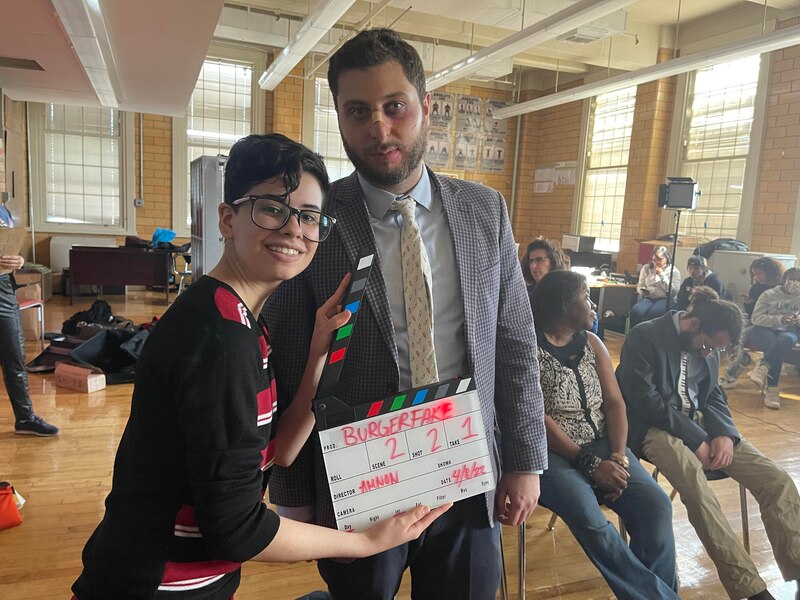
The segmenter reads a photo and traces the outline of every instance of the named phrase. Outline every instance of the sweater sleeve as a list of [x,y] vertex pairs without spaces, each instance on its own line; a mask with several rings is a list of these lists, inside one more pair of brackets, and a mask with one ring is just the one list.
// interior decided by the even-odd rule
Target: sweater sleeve
[[244,325],[232,321],[215,320],[205,326],[206,330],[179,380],[177,389],[183,390],[178,402],[176,419],[187,450],[187,476],[194,501],[195,514],[206,546],[216,559],[243,562],[255,556],[271,542],[279,527],[279,517],[262,502],[263,473],[260,468],[265,441],[263,433],[259,433],[257,397],[264,367],[256,333]]

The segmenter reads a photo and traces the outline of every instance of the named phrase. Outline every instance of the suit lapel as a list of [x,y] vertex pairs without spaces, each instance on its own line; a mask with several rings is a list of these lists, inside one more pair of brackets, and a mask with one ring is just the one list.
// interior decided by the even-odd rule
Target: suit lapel
[[396,363],[398,359],[388,295],[380,264],[380,255],[377,251],[370,219],[356,173],[354,173],[341,183],[341,185],[335,192],[337,227],[350,264],[355,265],[360,249],[367,248],[374,252],[377,261],[365,291],[366,299],[375,315],[380,331]]
[[661,318],[661,326],[663,335],[661,339],[664,340],[671,380],[675,386],[680,374],[680,361],[681,355],[680,340],[675,328],[672,313],[668,313]]
[[474,369],[472,357],[475,346],[474,333],[468,324],[477,322],[478,318],[475,309],[475,304],[466,300],[477,296],[476,275],[473,271],[475,264],[473,254],[475,249],[470,247],[470,240],[474,238],[469,235],[470,228],[474,227],[473,206],[464,198],[459,196],[459,190],[450,184],[449,180],[437,176],[429,171],[442,200],[445,215],[450,229],[455,251],[455,256],[462,292],[461,296],[463,304],[468,363],[470,370]]

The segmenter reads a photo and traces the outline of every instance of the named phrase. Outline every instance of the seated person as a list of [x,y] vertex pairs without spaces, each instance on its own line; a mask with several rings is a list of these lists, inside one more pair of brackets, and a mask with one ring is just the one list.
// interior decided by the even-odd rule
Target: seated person
[[746,348],[749,344],[752,327],[751,320],[755,304],[762,293],[781,284],[785,267],[776,259],[769,257],[760,257],[751,263],[750,270],[752,285],[747,295],[743,299],[743,305],[746,319],[740,342],[736,347],[736,353],[730,360],[727,370],[720,383],[721,387],[728,389],[734,387],[737,379],[746,365],[749,361],[746,356]]
[[720,276],[709,269],[705,257],[698,255],[691,255],[687,262],[687,267],[689,276],[682,282],[677,297],[676,310],[685,310],[689,307],[690,296],[692,291],[695,286],[705,286],[711,288],[717,293],[719,298],[726,300],[732,300],[731,296],[725,288]]
[[[585,279],[581,275],[568,271],[553,271],[541,279],[534,294],[540,367],[548,445],[548,468],[541,477],[540,503],[561,517],[619,599],[642,599],[642,590],[652,590],[654,598],[676,598],[675,550],[672,526],[672,508],[669,498],[626,447],[627,423],[624,406],[607,349],[595,334],[585,331],[596,317]],[[631,537],[629,547],[600,509],[602,503],[620,515]]]
[[800,269],[790,268],[784,272],[782,285],[777,286],[762,293],[755,305],[752,317],[753,326],[749,334],[749,342],[752,347],[764,353],[761,363],[752,370],[749,376],[759,387],[766,388],[764,403],[767,408],[780,409],[780,396],[778,386],[783,364],[800,338]]
[[561,270],[570,270],[570,260],[566,253],[555,243],[543,237],[539,237],[532,241],[528,246],[525,253],[520,262],[523,275],[527,288],[529,297],[532,305],[533,292],[537,283],[550,271]]
[[347,322],[350,313],[339,308],[349,277],[317,312],[309,357],[295,399],[278,415],[270,345],[263,318],[258,318],[266,299],[284,281],[304,271],[335,223],[323,210],[329,180],[321,157],[278,133],[244,137],[232,147],[225,169],[224,201],[219,207],[219,229],[226,242],[219,263],[175,301],[150,334],[138,364],[130,416],[116,455],[112,489],[106,501],[106,514],[83,549],[83,571],[72,588],[78,600],[193,599],[231,599],[239,584],[242,561],[291,561],[330,557],[366,557],[416,538],[447,506],[429,511],[423,506],[394,518],[382,520],[366,531],[354,534],[281,518],[262,501],[272,464],[291,465],[314,426],[311,406],[333,331]]
[[689,518],[708,554],[715,564],[721,581],[730,598],[773,599],[751,558],[730,526],[705,476],[706,471],[720,470],[749,489],[759,503],[762,519],[779,569],[786,581],[800,579],[800,497],[791,477],[741,436],[734,423],[724,395],[717,383],[720,350],[738,339],[742,324],[741,312],[733,303],[722,300],[706,300],[696,297],[689,312],[672,311],[658,318],[639,325],[630,331],[623,344],[617,375],[626,405],[629,423],[628,443],[634,453],[654,464],[680,494]]
[[[675,297],[678,291],[681,279],[678,269],[671,265],[671,255],[665,246],[658,246],[653,251],[650,262],[641,269],[638,283],[639,299],[631,309],[629,315],[631,328],[639,323],[663,315],[666,311],[668,296]],[[670,287],[670,276],[672,278]]]

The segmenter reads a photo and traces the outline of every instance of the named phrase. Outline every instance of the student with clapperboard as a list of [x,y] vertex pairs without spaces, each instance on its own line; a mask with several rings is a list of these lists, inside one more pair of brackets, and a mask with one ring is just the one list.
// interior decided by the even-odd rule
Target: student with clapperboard
[[338,306],[350,277],[346,277],[316,313],[313,339],[300,387],[291,407],[278,415],[271,361],[275,358],[263,320],[257,318],[267,297],[286,280],[303,272],[336,223],[323,209],[329,180],[321,156],[279,134],[247,136],[233,146],[226,164],[224,201],[219,207],[219,226],[225,242],[222,260],[175,301],[150,334],[139,361],[130,417],[116,456],[112,489],[106,501],[106,515],[87,543],[83,553],[83,572],[73,586],[76,600],[230,600],[239,585],[242,561],[293,561],[330,556],[365,557],[413,539],[450,507],[415,507],[396,518],[383,520],[362,533],[349,534],[279,517],[262,501],[272,464],[290,464],[314,427],[311,406],[333,332],[351,317]]

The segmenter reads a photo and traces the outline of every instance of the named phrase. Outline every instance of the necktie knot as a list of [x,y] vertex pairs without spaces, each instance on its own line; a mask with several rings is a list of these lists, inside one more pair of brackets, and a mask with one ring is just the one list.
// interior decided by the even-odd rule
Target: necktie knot
[[402,215],[404,220],[415,220],[414,211],[415,213],[416,204],[415,200],[409,196],[406,196],[396,199],[392,202],[391,209],[397,211]]

